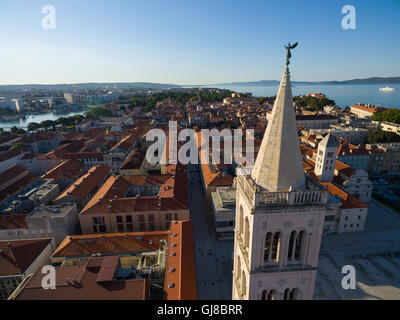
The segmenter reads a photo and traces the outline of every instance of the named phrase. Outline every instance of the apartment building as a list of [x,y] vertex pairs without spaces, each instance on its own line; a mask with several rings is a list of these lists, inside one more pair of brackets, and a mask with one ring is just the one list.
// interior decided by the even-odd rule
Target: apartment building
[[101,233],[110,232],[123,232],[167,230],[172,220],[186,220],[190,219],[190,213],[188,205],[187,176],[187,167],[179,164],[177,165],[171,165],[166,175],[126,176],[113,176],[109,178],[80,213],[79,217],[81,229],[83,234]]

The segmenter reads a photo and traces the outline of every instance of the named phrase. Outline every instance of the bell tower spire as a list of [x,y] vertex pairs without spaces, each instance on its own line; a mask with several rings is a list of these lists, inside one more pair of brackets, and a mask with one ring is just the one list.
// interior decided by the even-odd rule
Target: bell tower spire
[[[239,175],[237,178],[233,284],[232,298],[247,300],[259,299],[264,300],[307,300],[313,298],[324,220],[327,212],[328,191],[309,176],[305,176],[302,164],[290,80],[289,68],[286,66],[270,120],[253,170],[251,175]],[[287,62],[290,57],[289,49]]]
[[302,165],[296,121],[294,104],[291,87],[289,67],[287,66],[285,69],[274,106],[271,118],[268,124],[254,168],[251,175],[257,185],[269,191],[281,191],[288,190],[292,187],[299,189],[305,189],[305,184],[304,171]]

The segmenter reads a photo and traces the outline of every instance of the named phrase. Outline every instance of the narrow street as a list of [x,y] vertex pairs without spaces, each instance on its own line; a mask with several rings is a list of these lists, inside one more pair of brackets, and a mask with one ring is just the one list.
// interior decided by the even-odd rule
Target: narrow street
[[198,299],[221,300],[230,300],[232,293],[232,270],[233,266],[232,261],[233,241],[217,241],[211,216],[208,214],[206,202],[198,166],[194,165],[189,165],[189,197],[191,213],[191,218],[193,222],[195,250],[196,267],[197,289]]

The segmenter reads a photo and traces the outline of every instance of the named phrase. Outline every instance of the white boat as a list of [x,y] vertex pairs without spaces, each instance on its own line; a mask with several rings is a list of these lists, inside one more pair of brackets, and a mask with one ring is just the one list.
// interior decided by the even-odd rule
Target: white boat
[[386,88],[379,88],[380,91],[389,92],[396,90],[395,88],[392,88],[388,86],[384,87]]

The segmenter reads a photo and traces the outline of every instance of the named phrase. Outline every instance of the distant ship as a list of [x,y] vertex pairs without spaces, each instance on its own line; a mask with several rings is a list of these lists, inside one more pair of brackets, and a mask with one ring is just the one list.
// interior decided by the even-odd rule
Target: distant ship
[[380,91],[386,92],[390,92],[396,90],[395,88],[392,88],[388,86],[384,87],[386,88],[379,88]]

